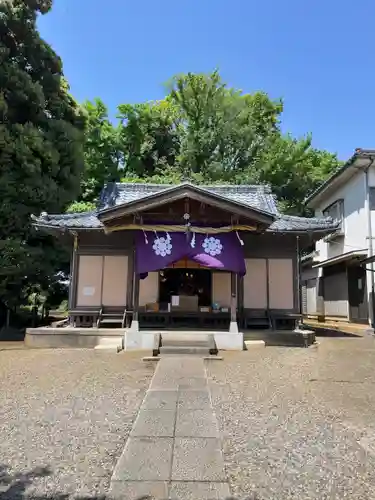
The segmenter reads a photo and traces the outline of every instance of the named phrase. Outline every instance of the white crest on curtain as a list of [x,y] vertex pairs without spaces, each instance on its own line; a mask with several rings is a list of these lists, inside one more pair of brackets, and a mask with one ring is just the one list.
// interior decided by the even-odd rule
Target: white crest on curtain
[[171,238],[169,234],[168,233],[167,237],[156,237],[153,244],[153,249],[155,254],[164,257],[171,254],[172,248]]
[[223,247],[219,238],[211,237],[207,236],[204,240],[202,244],[202,246],[205,252],[206,253],[212,256],[220,255],[222,253]]

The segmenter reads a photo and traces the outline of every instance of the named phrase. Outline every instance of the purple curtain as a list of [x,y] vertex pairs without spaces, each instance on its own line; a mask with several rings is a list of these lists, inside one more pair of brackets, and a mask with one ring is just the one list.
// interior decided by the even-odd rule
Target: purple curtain
[[246,273],[246,269],[243,252],[243,248],[236,234],[232,232],[215,234],[213,235],[189,233],[187,237],[186,233],[174,232],[169,233],[163,232],[144,232],[139,231],[137,235],[136,246],[136,269],[139,274],[143,275],[146,273],[164,268],[180,259],[187,258],[196,262],[205,267],[230,271],[243,275]]

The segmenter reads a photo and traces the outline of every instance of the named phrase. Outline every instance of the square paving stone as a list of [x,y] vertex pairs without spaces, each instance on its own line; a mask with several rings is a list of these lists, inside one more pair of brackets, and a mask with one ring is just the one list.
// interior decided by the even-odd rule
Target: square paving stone
[[130,434],[132,436],[169,437],[173,437],[174,433],[174,430],[176,410],[140,410]]
[[173,438],[132,438],[131,436],[128,440],[124,450],[116,466],[112,477],[112,481],[168,481],[170,477],[172,457]]
[[154,376],[154,377],[151,384],[151,389],[154,390],[158,390],[163,391],[167,390],[176,391],[178,390],[178,384],[177,377],[169,374],[159,374],[161,375]]
[[230,490],[227,483],[203,482],[172,482],[169,491],[169,500],[180,500],[182,499],[187,500],[224,500],[230,496]]
[[212,438],[219,437],[217,422],[211,408],[209,407],[205,409],[178,409],[177,416],[175,434],[176,437],[193,437]]
[[172,480],[177,481],[206,481],[225,482],[226,478],[220,440],[216,438],[176,438],[175,439],[172,468]]
[[168,497],[168,483],[163,481],[112,481],[110,488],[108,497],[112,500],[138,500],[141,498],[146,498],[150,500],[166,500]]
[[178,407],[181,409],[203,409],[210,408],[211,404],[208,389],[194,389],[190,390],[181,390],[179,394],[178,403]]
[[163,391],[155,390],[149,390],[142,404],[142,409],[147,410],[159,409],[168,410],[174,410],[177,404],[178,392],[172,390],[168,391],[168,390]]
[[207,379],[203,377],[182,377],[177,381],[178,383],[178,387],[180,391],[188,389],[203,389],[207,388]]

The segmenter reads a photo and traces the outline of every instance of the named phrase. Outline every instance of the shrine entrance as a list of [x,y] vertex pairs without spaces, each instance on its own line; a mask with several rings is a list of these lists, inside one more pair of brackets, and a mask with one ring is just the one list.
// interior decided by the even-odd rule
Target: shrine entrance
[[192,307],[195,308],[197,304],[199,311],[203,308],[210,308],[212,305],[212,272],[207,269],[171,268],[167,268],[159,272],[159,304],[172,304],[177,301],[172,297],[184,297],[188,303],[191,296]]

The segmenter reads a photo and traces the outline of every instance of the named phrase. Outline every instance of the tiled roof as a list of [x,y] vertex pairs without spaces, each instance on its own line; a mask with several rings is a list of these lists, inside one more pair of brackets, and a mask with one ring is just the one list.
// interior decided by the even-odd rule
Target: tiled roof
[[[278,214],[278,211],[275,198],[271,191],[267,186],[259,185],[216,185],[208,186],[200,185],[196,187],[220,196],[224,199],[230,200],[258,210],[272,214]],[[99,210],[103,210],[138,200],[176,187],[175,185],[128,183],[112,183],[105,186],[101,193],[98,208]],[[189,187],[190,183],[184,183]]]
[[[269,213],[276,218],[266,231],[271,232],[279,232],[332,231],[338,227],[338,223],[330,218],[306,218],[279,214],[277,207],[275,197],[267,186],[242,185],[238,186],[224,185],[199,186],[199,188],[215,194],[225,199],[234,201],[248,207]],[[141,199],[175,187],[170,185],[112,183],[105,186],[101,194],[97,210],[89,212],[56,215],[42,214],[38,217],[33,217],[34,223],[38,226],[58,228],[85,229],[100,229],[104,227],[102,222],[98,219],[98,214],[103,210]]]
[[59,228],[94,229],[99,229],[103,227],[103,224],[98,219],[96,211],[91,211],[89,212],[58,214],[54,215],[43,213],[38,217],[32,217],[35,225],[39,226]]
[[[284,215],[278,215],[275,221],[268,227],[267,232],[273,232],[277,233],[292,232],[319,231],[330,231],[338,228],[338,223],[329,218],[308,218]],[[80,229],[99,229],[104,227],[102,223],[97,216],[97,212],[87,212],[81,213],[53,215],[44,214],[34,219],[36,225],[46,227]]]
[[292,231],[296,232],[303,231],[318,231],[333,230],[337,228],[339,224],[339,221],[334,221],[331,217],[317,218],[310,218],[286,215],[280,214],[278,218],[272,223],[268,229],[268,231],[275,232],[288,232]]

